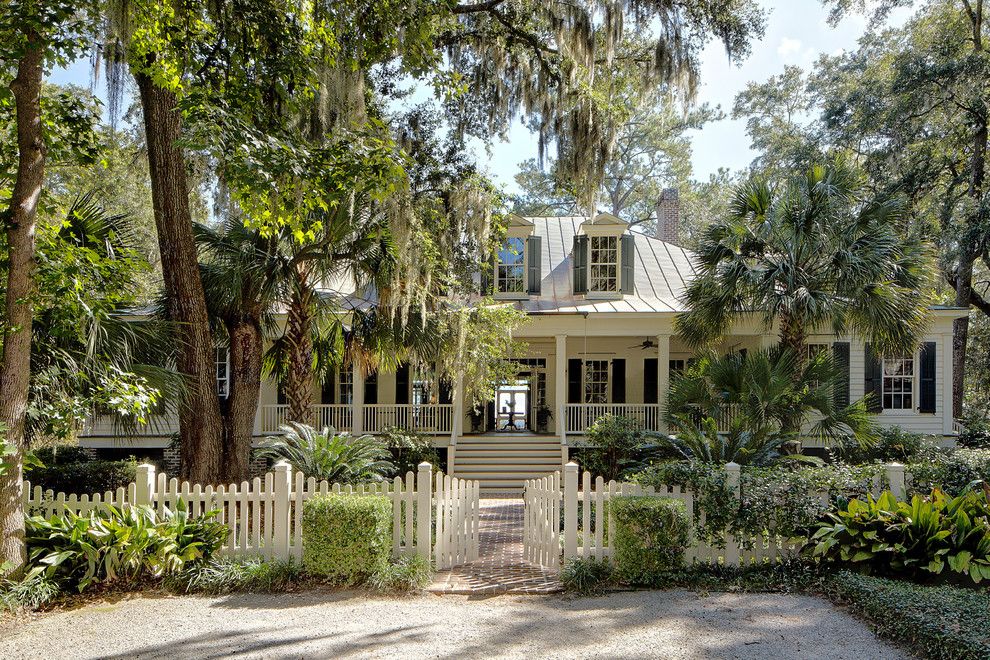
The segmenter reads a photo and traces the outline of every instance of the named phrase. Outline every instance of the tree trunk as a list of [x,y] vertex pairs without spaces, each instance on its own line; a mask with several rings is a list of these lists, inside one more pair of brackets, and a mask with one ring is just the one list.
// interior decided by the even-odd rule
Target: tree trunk
[[181,134],[181,119],[174,94],[155,85],[147,74],[136,73],[144,117],[152,190],[152,197],[169,318],[177,324],[178,344],[177,368],[186,378],[187,392],[179,412],[182,468],[183,477],[195,483],[207,484],[218,483],[224,474],[223,426],[216,389],[215,355],[204,292],[200,277],[196,245],[194,241],[184,154],[177,142]]
[[[45,153],[40,102],[43,76],[43,45],[36,31],[28,29],[26,48],[18,64],[17,74],[10,86],[15,102],[18,154],[18,168],[10,204],[10,220],[6,229],[9,253],[8,276],[4,311],[6,322],[3,327],[2,358],[0,362],[0,421],[6,428],[6,442],[14,447],[15,452],[5,460],[7,471],[0,478],[0,567],[8,563],[18,571],[26,560],[22,495],[23,457],[25,446],[25,419],[29,394],[32,321],[33,272],[35,264],[35,232],[38,203],[44,179]],[[0,568],[0,575],[7,572]]]
[[260,396],[262,361],[262,334],[260,324],[255,318],[242,318],[227,324],[230,341],[230,367],[229,394],[224,410],[225,446],[227,450],[226,482],[239,482],[249,478],[251,445],[253,436],[255,418]]
[[304,283],[299,283],[293,292],[288,313],[286,333],[289,355],[289,362],[285,385],[285,393],[288,406],[288,420],[308,424],[312,424],[313,381],[312,304],[313,290]]

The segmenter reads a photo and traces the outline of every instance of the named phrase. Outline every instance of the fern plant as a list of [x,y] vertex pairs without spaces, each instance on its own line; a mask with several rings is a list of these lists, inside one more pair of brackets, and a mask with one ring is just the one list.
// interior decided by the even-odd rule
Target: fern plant
[[312,426],[291,422],[280,428],[282,435],[264,438],[257,450],[257,456],[276,461],[286,461],[297,471],[320,480],[343,483],[356,483],[382,480],[396,469],[390,460],[391,454],[385,445],[369,435],[355,436],[345,433],[338,433],[328,426],[318,433]]

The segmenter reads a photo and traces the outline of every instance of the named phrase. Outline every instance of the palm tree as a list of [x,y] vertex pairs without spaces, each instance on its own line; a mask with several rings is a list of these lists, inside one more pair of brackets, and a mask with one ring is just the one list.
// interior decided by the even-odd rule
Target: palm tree
[[702,345],[725,334],[734,321],[748,315],[759,315],[767,331],[778,330],[781,343],[793,350],[799,361],[804,361],[808,333],[824,330],[837,334],[856,332],[872,343],[879,354],[895,354],[914,350],[929,319],[930,274],[936,271],[927,245],[909,231],[903,206],[897,198],[870,196],[857,172],[842,160],[818,166],[777,186],[754,179],[737,188],[727,216],[704,231],[697,252],[698,272],[683,296],[689,310],[675,321],[678,333],[694,345]]
[[[674,379],[668,397],[666,420],[677,436],[671,444],[682,452],[706,461],[705,456],[733,456],[737,462],[767,461],[778,452],[790,453],[799,448],[798,433],[803,423],[812,415],[816,419],[807,434],[827,444],[845,444],[851,440],[865,447],[876,440],[876,430],[863,398],[845,406],[836,402],[844,375],[828,352],[821,352],[807,360],[799,360],[792,349],[785,346],[746,354],[734,353],[724,356],[711,352],[702,355],[688,371]],[[723,427],[721,434],[716,430],[720,421]]]
[[324,428],[320,433],[308,425],[291,422],[281,428],[282,435],[265,438],[259,446],[258,456],[277,461],[284,460],[290,463],[294,470],[301,472],[308,477],[340,483],[358,483],[382,480],[396,468],[390,461],[391,453],[384,443],[369,435],[354,436],[344,433],[338,434],[333,428]]

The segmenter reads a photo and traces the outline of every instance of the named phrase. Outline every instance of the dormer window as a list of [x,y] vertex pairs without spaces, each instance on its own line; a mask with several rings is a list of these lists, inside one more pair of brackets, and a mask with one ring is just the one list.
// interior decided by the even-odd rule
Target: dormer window
[[618,291],[619,265],[618,236],[590,236],[590,273],[589,292],[598,292],[613,293]]
[[496,286],[495,293],[500,294],[524,294],[526,290],[526,266],[525,239],[517,237],[508,237],[499,252],[496,267]]

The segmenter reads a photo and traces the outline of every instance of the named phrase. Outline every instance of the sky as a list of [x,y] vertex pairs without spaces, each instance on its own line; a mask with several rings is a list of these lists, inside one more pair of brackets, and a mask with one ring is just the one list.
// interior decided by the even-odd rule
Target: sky
[[[835,29],[827,24],[827,11],[818,0],[760,0],[769,13],[765,37],[752,45],[751,56],[740,62],[730,63],[720,43],[710,43],[702,53],[698,101],[721,107],[728,115],[735,96],[750,81],[761,82],[778,73],[789,63],[808,69],[822,53],[834,54],[846,49],[852,49],[867,27],[866,19],[857,15],[846,17]],[[721,167],[737,170],[749,164],[755,156],[745,132],[745,121],[726,118],[692,132],[693,144],[692,162],[695,178],[705,180]],[[518,123],[510,129],[505,142],[496,143],[487,151],[481,146],[472,147],[477,159],[484,164],[490,174],[510,192],[518,191],[513,178],[520,162],[537,156],[537,137]],[[91,66],[86,59],[52,73],[51,82],[90,86]],[[97,85],[97,96],[106,97],[101,85]]]

